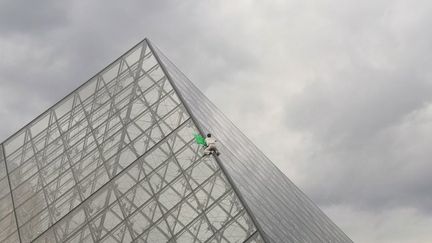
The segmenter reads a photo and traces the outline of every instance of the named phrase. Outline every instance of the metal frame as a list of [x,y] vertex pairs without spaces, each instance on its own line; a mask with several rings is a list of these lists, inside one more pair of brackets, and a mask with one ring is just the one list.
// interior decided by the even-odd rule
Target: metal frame
[[[89,240],[97,242],[107,239],[122,241],[132,240],[137,243],[156,233],[173,243],[187,235],[193,237],[196,243],[216,239],[230,241],[232,237],[244,237],[244,241],[255,239],[259,229],[253,217],[235,186],[217,158],[202,157],[202,151],[192,140],[192,132],[200,130],[164,67],[153,50],[149,41],[145,39],[136,45],[106,68],[6,140],[2,146],[14,214],[20,242],[41,241],[64,242],[78,237],[82,241]],[[153,224],[139,232],[134,218],[139,215]],[[223,222],[218,222],[211,215],[214,209],[226,217]],[[186,208],[195,216],[184,222]],[[145,211],[152,202],[156,205],[149,216]],[[145,194],[150,197],[140,204],[133,204]],[[238,235],[225,235],[225,230],[234,230]],[[167,159],[151,160],[156,154]],[[188,154],[188,159],[182,158],[183,153]],[[155,168],[151,167],[151,163],[159,163]]]

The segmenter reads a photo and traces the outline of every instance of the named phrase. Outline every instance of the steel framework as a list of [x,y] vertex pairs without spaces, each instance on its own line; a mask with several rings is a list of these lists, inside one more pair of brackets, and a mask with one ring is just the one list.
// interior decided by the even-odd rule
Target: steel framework
[[[328,242],[352,242],[320,210],[283,175],[271,168],[256,167],[250,178],[254,180],[250,186],[243,167],[263,161],[263,155],[224,117],[151,42],[145,39],[74,91],[1,144],[0,151],[0,242],[262,242],[316,242],[316,238]],[[202,155],[202,149],[194,143],[192,134],[205,132],[213,128],[221,139],[222,159]],[[288,191],[265,184],[265,179],[256,176],[261,173],[284,178],[275,178],[291,187]],[[279,193],[274,188],[283,192],[268,204],[262,197]],[[218,124],[205,123],[206,117],[213,116]],[[243,142],[231,141],[229,137],[234,130],[234,135]]]

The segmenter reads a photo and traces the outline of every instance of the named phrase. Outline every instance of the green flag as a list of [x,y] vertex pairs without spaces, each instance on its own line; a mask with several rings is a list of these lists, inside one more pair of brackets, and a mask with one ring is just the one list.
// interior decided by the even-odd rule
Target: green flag
[[204,138],[199,134],[194,134],[195,139],[196,143],[200,145],[207,146],[207,145]]

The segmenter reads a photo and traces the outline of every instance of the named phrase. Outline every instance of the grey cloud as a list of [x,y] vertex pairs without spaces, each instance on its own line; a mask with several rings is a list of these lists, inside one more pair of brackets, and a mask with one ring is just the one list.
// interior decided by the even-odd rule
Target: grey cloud
[[[293,179],[321,206],[336,208],[334,218],[344,218],[344,211],[339,209],[347,205],[354,211],[345,222],[356,222],[356,217],[381,211],[398,213],[397,207],[410,207],[423,212],[425,218],[430,217],[431,202],[430,157],[431,132],[428,126],[431,120],[431,37],[428,30],[432,5],[428,2],[388,1],[274,1],[270,2],[248,1],[207,2],[199,1],[77,1],[69,3],[45,0],[31,6],[23,1],[0,2],[0,38],[2,61],[0,59],[0,114],[2,121],[0,141],[10,135],[96,73],[131,46],[145,37],[149,37],[201,88],[250,136],[263,145],[264,150],[275,151],[268,156],[282,158],[275,163],[289,173],[298,168],[300,176]],[[394,229],[380,227],[382,238],[393,239]],[[366,234],[363,225],[357,224],[348,229],[355,235]],[[366,218],[377,225],[382,218]],[[300,158],[296,161],[284,161],[286,157]],[[268,140],[274,141],[276,145],[269,145]]]
[[431,213],[432,192],[431,188],[432,180],[427,171],[432,171],[432,165],[429,161],[432,155],[426,147],[432,140],[429,130],[421,131],[431,117],[429,107],[432,102],[432,82],[416,70],[408,69],[386,71],[353,67],[341,75],[331,75],[332,80],[318,80],[305,88],[301,94],[290,99],[287,105],[286,125],[291,129],[311,133],[317,147],[310,148],[311,152],[303,169],[311,176],[319,179],[304,183],[307,190],[320,204],[348,203],[367,210],[382,210],[389,207],[412,206]]
[[[428,4],[410,5],[403,1],[398,1],[392,4],[381,0],[376,4],[366,3],[350,5],[345,9],[330,9],[322,15],[327,22],[327,34],[333,34],[334,39],[327,39],[326,35],[316,34],[316,40],[308,39],[304,48],[311,47],[302,58],[311,58],[310,62],[303,62],[315,72],[300,93],[287,98],[285,108],[285,123],[287,129],[309,136],[312,141],[305,149],[304,161],[298,163],[302,173],[315,180],[302,180],[302,185],[311,196],[322,205],[337,205],[345,203],[363,210],[377,211],[400,207],[413,207],[431,215],[431,189],[426,185],[431,185],[432,181],[425,171],[431,171],[432,165],[428,162],[432,154],[425,147],[432,139],[429,130],[424,128],[430,119],[428,106],[432,101],[432,83],[429,68],[432,63],[430,43],[432,36],[425,29],[426,23],[431,21]],[[313,54],[322,56],[314,58]],[[322,41],[323,45],[316,47]]]
[[345,73],[332,75],[332,80],[318,80],[305,88],[302,93],[288,100],[287,107],[287,124],[293,128],[313,130],[314,134],[321,140],[343,146],[360,145],[366,142],[375,134],[385,128],[401,122],[402,118],[409,113],[421,107],[431,100],[432,84],[430,80],[418,77],[413,70],[397,70],[387,71],[356,67],[354,71],[350,70],[349,73]]
[[53,0],[44,0],[35,2],[33,1],[25,1],[21,0],[15,1],[2,0],[0,3],[0,31],[3,35],[12,33],[31,34],[39,34],[46,31],[50,31],[61,27],[68,23],[68,17],[67,13],[68,7],[67,3]]

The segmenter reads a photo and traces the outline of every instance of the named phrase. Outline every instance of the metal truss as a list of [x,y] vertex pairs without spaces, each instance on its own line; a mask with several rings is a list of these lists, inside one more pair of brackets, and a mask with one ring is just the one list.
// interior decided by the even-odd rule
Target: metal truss
[[203,156],[203,151],[194,143],[192,134],[200,131],[170,81],[145,39],[51,108],[4,142],[0,148],[0,241],[5,242],[252,242],[263,242],[253,219],[224,171],[213,157]]

